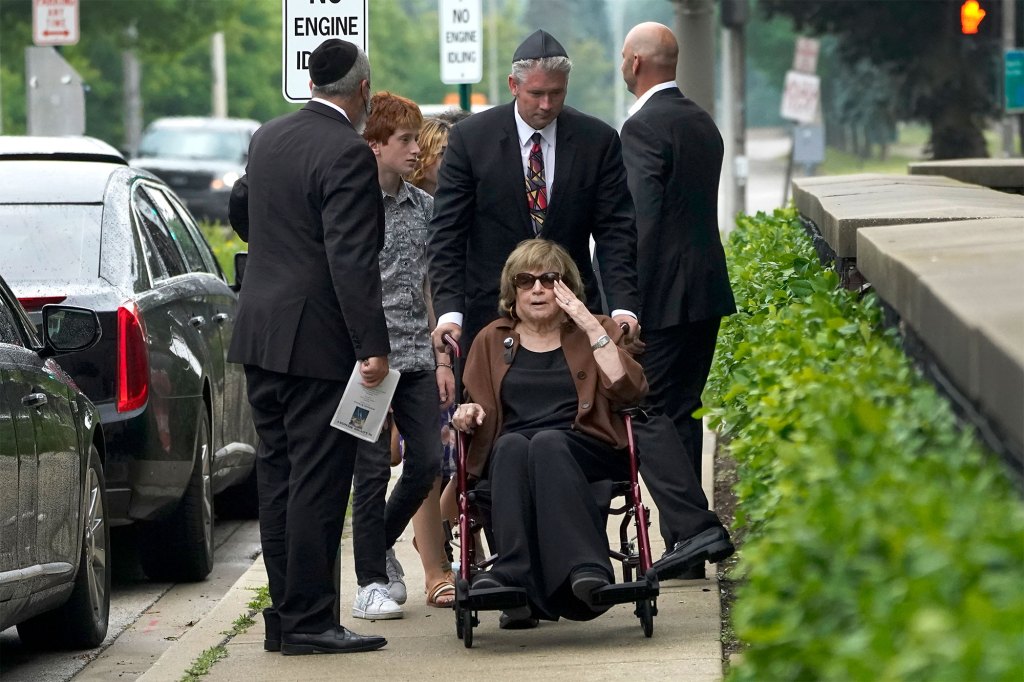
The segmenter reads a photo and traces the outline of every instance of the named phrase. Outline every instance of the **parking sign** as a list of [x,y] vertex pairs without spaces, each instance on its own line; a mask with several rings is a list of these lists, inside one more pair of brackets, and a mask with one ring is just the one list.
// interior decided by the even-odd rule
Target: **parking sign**
[[33,0],[33,43],[40,47],[78,44],[80,38],[79,23],[79,5],[78,0]]
[[308,59],[313,50],[325,40],[335,38],[353,43],[368,54],[368,0],[282,0],[283,20],[283,52],[282,91],[286,100],[293,102],[304,102],[311,98],[309,84]]

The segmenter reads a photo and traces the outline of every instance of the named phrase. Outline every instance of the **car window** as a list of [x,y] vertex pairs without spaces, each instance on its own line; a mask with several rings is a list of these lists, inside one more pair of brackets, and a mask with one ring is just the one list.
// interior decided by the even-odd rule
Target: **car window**
[[224,280],[224,275],[214,254],[205,238],[188,213],[174,195],[165,193],[180,221],[185,225],[189,232],[193,237],[195,244],[201,255],[206,266],[204,270],[218,276]]
[[247,132],[235,130],[209,130],[201,128],[181,127],[166,127],[147,130],[140,142],[139,156],[196,160],[209,160],[216,159],[237,162],[244,160],[248,145]]
[[93,281],[99,276],[101,223],[103,207],[99,204],[11,204],[0,204],[0,259],[3,277],[10,283],[53,280],[68,281]]
[[[153,268],[154,281],[183,274],[187,271],[185,264],[180,253],[175,245],[174,240],[155,205],[143,190],[142,185],[137,185],[133,193],[133,204],[139,220],[144,239],[148,239],[152,247],[152,254],[146,254],[157,262]],[[151,260],[151,267],[155,264]]]
[[24,346],[24,342],[16,322],[15,323],[14,314],[4,299],[0,296],[0,343]]
[[181,218],[173,208],[163,192],[155,188],[147,187],[146,192],[163,219],[173,240],[177,245],[184,258],[189,270],[193,272],[208,272],[208,269],[196,244],[193,236],[188,230]]

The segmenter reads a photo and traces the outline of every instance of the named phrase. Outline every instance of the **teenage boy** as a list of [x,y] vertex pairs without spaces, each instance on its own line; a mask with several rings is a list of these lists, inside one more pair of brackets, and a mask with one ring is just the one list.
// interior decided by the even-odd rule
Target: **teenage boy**
[[385,495],[390,476],[390,436],[385,432],[376,443],[360,442],[355,466],[353,512],[353,547],[358,590],[353,605],[352,616],[371,620],[400,618],[407,594],[402,568],[395,558],[393,546],[429,492],[440,471],[442,449],[437,420],[439,409],[449,406],[454,396],[454,377],[449,359],[432,348],[425,300],[423,294],[426,271],[425,250],[433,203],[431,196],[402,179],[415,167],[419,152],[417,140],[423,117],[415,102],[388,92],[374,94],[364,136],[376,158],[385,214],[385,244],[379,255],[384,310],[391,344],[390,366],[402,372],[392,403],[394,424],[405,440],[403,473],[385,504]]

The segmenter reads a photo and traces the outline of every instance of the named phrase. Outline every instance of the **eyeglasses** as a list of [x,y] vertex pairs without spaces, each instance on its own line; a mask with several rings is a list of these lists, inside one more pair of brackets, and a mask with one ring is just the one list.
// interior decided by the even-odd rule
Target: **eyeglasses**
[[539,280],[545,289],[553,289],[555,281],[561,280],[561,274],[556,272],[547,272],[540,275],[535,275],[528,273],[518,273],[513,276],[513,282],[516,287],[522,290],[528,290],[534,287],[535,282]]

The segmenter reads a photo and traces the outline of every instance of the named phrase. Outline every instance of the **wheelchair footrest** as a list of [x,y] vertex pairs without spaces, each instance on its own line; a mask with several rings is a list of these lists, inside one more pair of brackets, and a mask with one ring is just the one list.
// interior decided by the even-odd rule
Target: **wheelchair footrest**
[[591,595],[595,605],[609,605],[634,602],[657,597],[659,593],[659,586],[656,578],[644,579],[633,582],[613,584],[595,590]]
[[497,587],[495,588],[487,588],[469,589],[467,598],[459,601],[462,608],[476,610],[506,610],[528,605],[527,594],[525,588],[515,587]]

